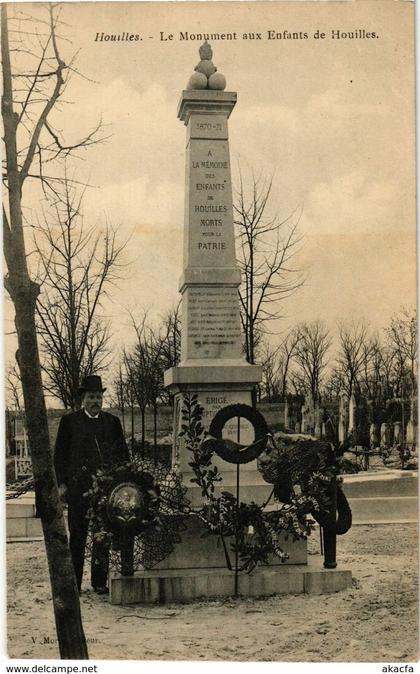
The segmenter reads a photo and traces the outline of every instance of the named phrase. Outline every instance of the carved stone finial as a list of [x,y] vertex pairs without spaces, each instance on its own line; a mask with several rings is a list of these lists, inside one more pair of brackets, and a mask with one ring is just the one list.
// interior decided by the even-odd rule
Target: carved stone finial
[[201,60],[211,60],[213,56],[213,53],[210,44],[209,44],[206,39],[199,49],[199,53]]
[[201,58],[200,62],[196,65],[194,74],[190,78],[187,88],[189,90],[200,90],[205,89],[220,90],[224,90],[226,86],[226,78],[220,73],[216,73],[217,69],[212,62],[213,53],[210,45],[206,40],[199,49],[200,58]]

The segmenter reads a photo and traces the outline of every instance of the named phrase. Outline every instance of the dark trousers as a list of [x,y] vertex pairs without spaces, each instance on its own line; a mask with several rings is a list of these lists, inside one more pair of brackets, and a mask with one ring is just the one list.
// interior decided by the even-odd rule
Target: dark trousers
[[[86,517],[88,508],[82,497],[78,499],[70,499],[68,506],[68,520],[70,539],[69,544],[79,592],[82,584],[84,560],[86,543],[89,524],[89,519]],[[92,544],[91,565],[91,583],[92,587],[105,587],[107,583],[109,560],[109,548],[103,544],[94,541]]]

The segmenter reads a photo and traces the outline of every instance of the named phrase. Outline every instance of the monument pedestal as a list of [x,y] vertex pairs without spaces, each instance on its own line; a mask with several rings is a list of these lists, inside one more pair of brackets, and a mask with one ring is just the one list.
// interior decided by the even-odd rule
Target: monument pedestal
[[[138,572],[132,577],[115,576],[110,578],[110,603],[119,605],[138,604],[157,604],[186,603],[196,600],[234,596],[234,574],[226,569],[209,569],[195,569],[157,570]],[[240,573],[238,581],[238,595],[244,597],[264,597],[279,594],[323,594],[341,591],[351,586],[352,578],[350,570],[326,570],[319,564],[299,565],[284,567],[280,569],[269,567],[260,567],[250,574]]]
[[[195,515],[188,519],[186,529],[182,534],[182,540],[170,555],[151,570],[140,571],[129,577],[114,573],[109,577],[110,603],[120,605],[137,604],[153,604],[186,603],[199,599],[208,599],[233,596],[235,591],[235,572],[227,568],[226,557],[220,537],[216,535],[204,535],[207,529]],[[258,567],[250,573],[239,572],[238,595],[245,597],[262,597],[277,594],[294,594],[303,593],[320,594],[334,592],[351,587],[352,579],[351,571],[339,569],[323,569],[321,557],[315,563],[307,564],[307,543],[305,539],[294,541],[283,534],[279,539],[279,543],[284,552],[288,552],[289,558],[283,563],[273,554],[269,559],[269,565]],[[232,539],[225,537],[225,543],[232,562],[234,558],[231,548]]]
[[[203,409],[202,423],[206,431],[217,412],[228,405],[237,404],[251,405],[253,388],[260,380],[261,367],[251,366],[243,362],[224,361],[222,366],[219,362],[213,363],[198,361],[194,363],[190,361],[187,365],[181,364],[165,373],[165,384],[174,395],[174,429],[173,466],[183,474],[185,486],[190,487],[191,468],[189,467],[190,455],[181,436],[183,395],[188,394],[196,394],[199,402]],[[243,444],[254,442],[254,430],[247,420],[241,418],[240,423],[235,419],[225,425],[224,437],[228,437],[235,441],[239,440]],[[218,468],[223,477],[227,476],[230,482],[231,477],[236,474],[236,466],[225,461],[215,456],[213,462]],[[242,467],[240,471],[252,472],[257,482],[259,477],[255,461]]]
[[[182,534],[182,540],[171,554],[151,570],[140,571],[131,576],[124,576],[114,573],[109,578],[110,596],[110,603],[117,605],[186,603],[199,599],[210,599],[235,596],[235,573],[227,568],[225,552],[220,537],[213,535],[203,537],[207,530],[197,517],[191,516],[188,520],[186,530]],[[321,558],[315,564],[307,565],[307,547],[306,540],[294,541],[283,535],[278,539],[282,549],[289,554],[288,560],[283,563],[274,555],[269,558],[269,565],[258,567],[249,574],[240,571],[238,581],[238,595],[245,597],[262,597],[278,594],[297,594],[301,593],[320,594],[339,591],[351,586],[352,576],[349,570],[328,570],[323,568]],[[234,556],[231,551],[232,539],[226,538],[225,543],[232,562]]]

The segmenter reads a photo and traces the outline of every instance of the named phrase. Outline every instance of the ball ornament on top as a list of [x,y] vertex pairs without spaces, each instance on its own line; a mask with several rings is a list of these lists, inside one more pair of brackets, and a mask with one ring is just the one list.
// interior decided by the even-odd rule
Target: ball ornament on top
[[215,73],[211,75],[208,79],[208,88],[214,90],[221,90],[223,91],[226,87],[226,79],[223,74],[216,72]]
[[224,90],[226,86],[226,79],[222,74],[217,72],[217,69],[212,60],[213,53],[211,47],[206,40],[199,49],[200,61],[195,67],[194,72],[191,76],[187,86],[187,90],[201,90],[205,89],[218,90]]
[[188,89],[193,90],[199,90],[206,89],[208,84],[208,79],[202,72],[196,72],[191,75],[188,86]]

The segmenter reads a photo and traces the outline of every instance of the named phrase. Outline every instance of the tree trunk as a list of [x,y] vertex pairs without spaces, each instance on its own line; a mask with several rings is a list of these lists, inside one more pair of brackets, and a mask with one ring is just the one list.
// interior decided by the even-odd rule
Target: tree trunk
[[78,592],[64,522],[62,505],[59,497],[51,453],[46,409],[43,391],[35,321],[35,309],[39,286],[30,280],[27,266],[22,219],[22,187],[17,158],[17,145],[16,141],[18,117],[13,108],[13,95],[7,20],[7,6],[2,4],[1,47],[3,71],[3,86],[2,109],[6,155],[9,219],[4,216],[4,249],[8,270],[5,284],[15,307],[15,320],[18,342],[18,362],[20,371],[35,486],[36,507],[41,517],[50,577],[56,627],[60,653],[62,659],[88,659],[87,647],[82,625]]
[[157,461],[157,405],[156,401],[154,401],[153,406],[153,416],[154,436],[154,458],[155,464]]
[[134,454],[135,433],[134,426],[134,404],[132,400],[131,405],[131,442],[133,454]]
[[63,510],[59,497],[51,453],[46,409],[43,393],[35,324],[35,302],[39,287],[28,279],[27,288],[12,289],[8,283],[8,288],[14,303],[16,315],[15,320],[19,346],[18,357],[21,374],[27,426],[30,445],[36,496],[36,506],[41,518],[50,576],[56,627],[61,659],[87,659],[88,655],[85,637],[82,625],[78,592],[64,523]]
[[144,459],[145,449],[145,408],[143,405],[141,408],[141,423],[142,427],[141,446],[142,456]]
[[124,434],[124,436],[126,431],[125,420],[125,406],[123,401],[121,404],[122,421],[122,425]]

